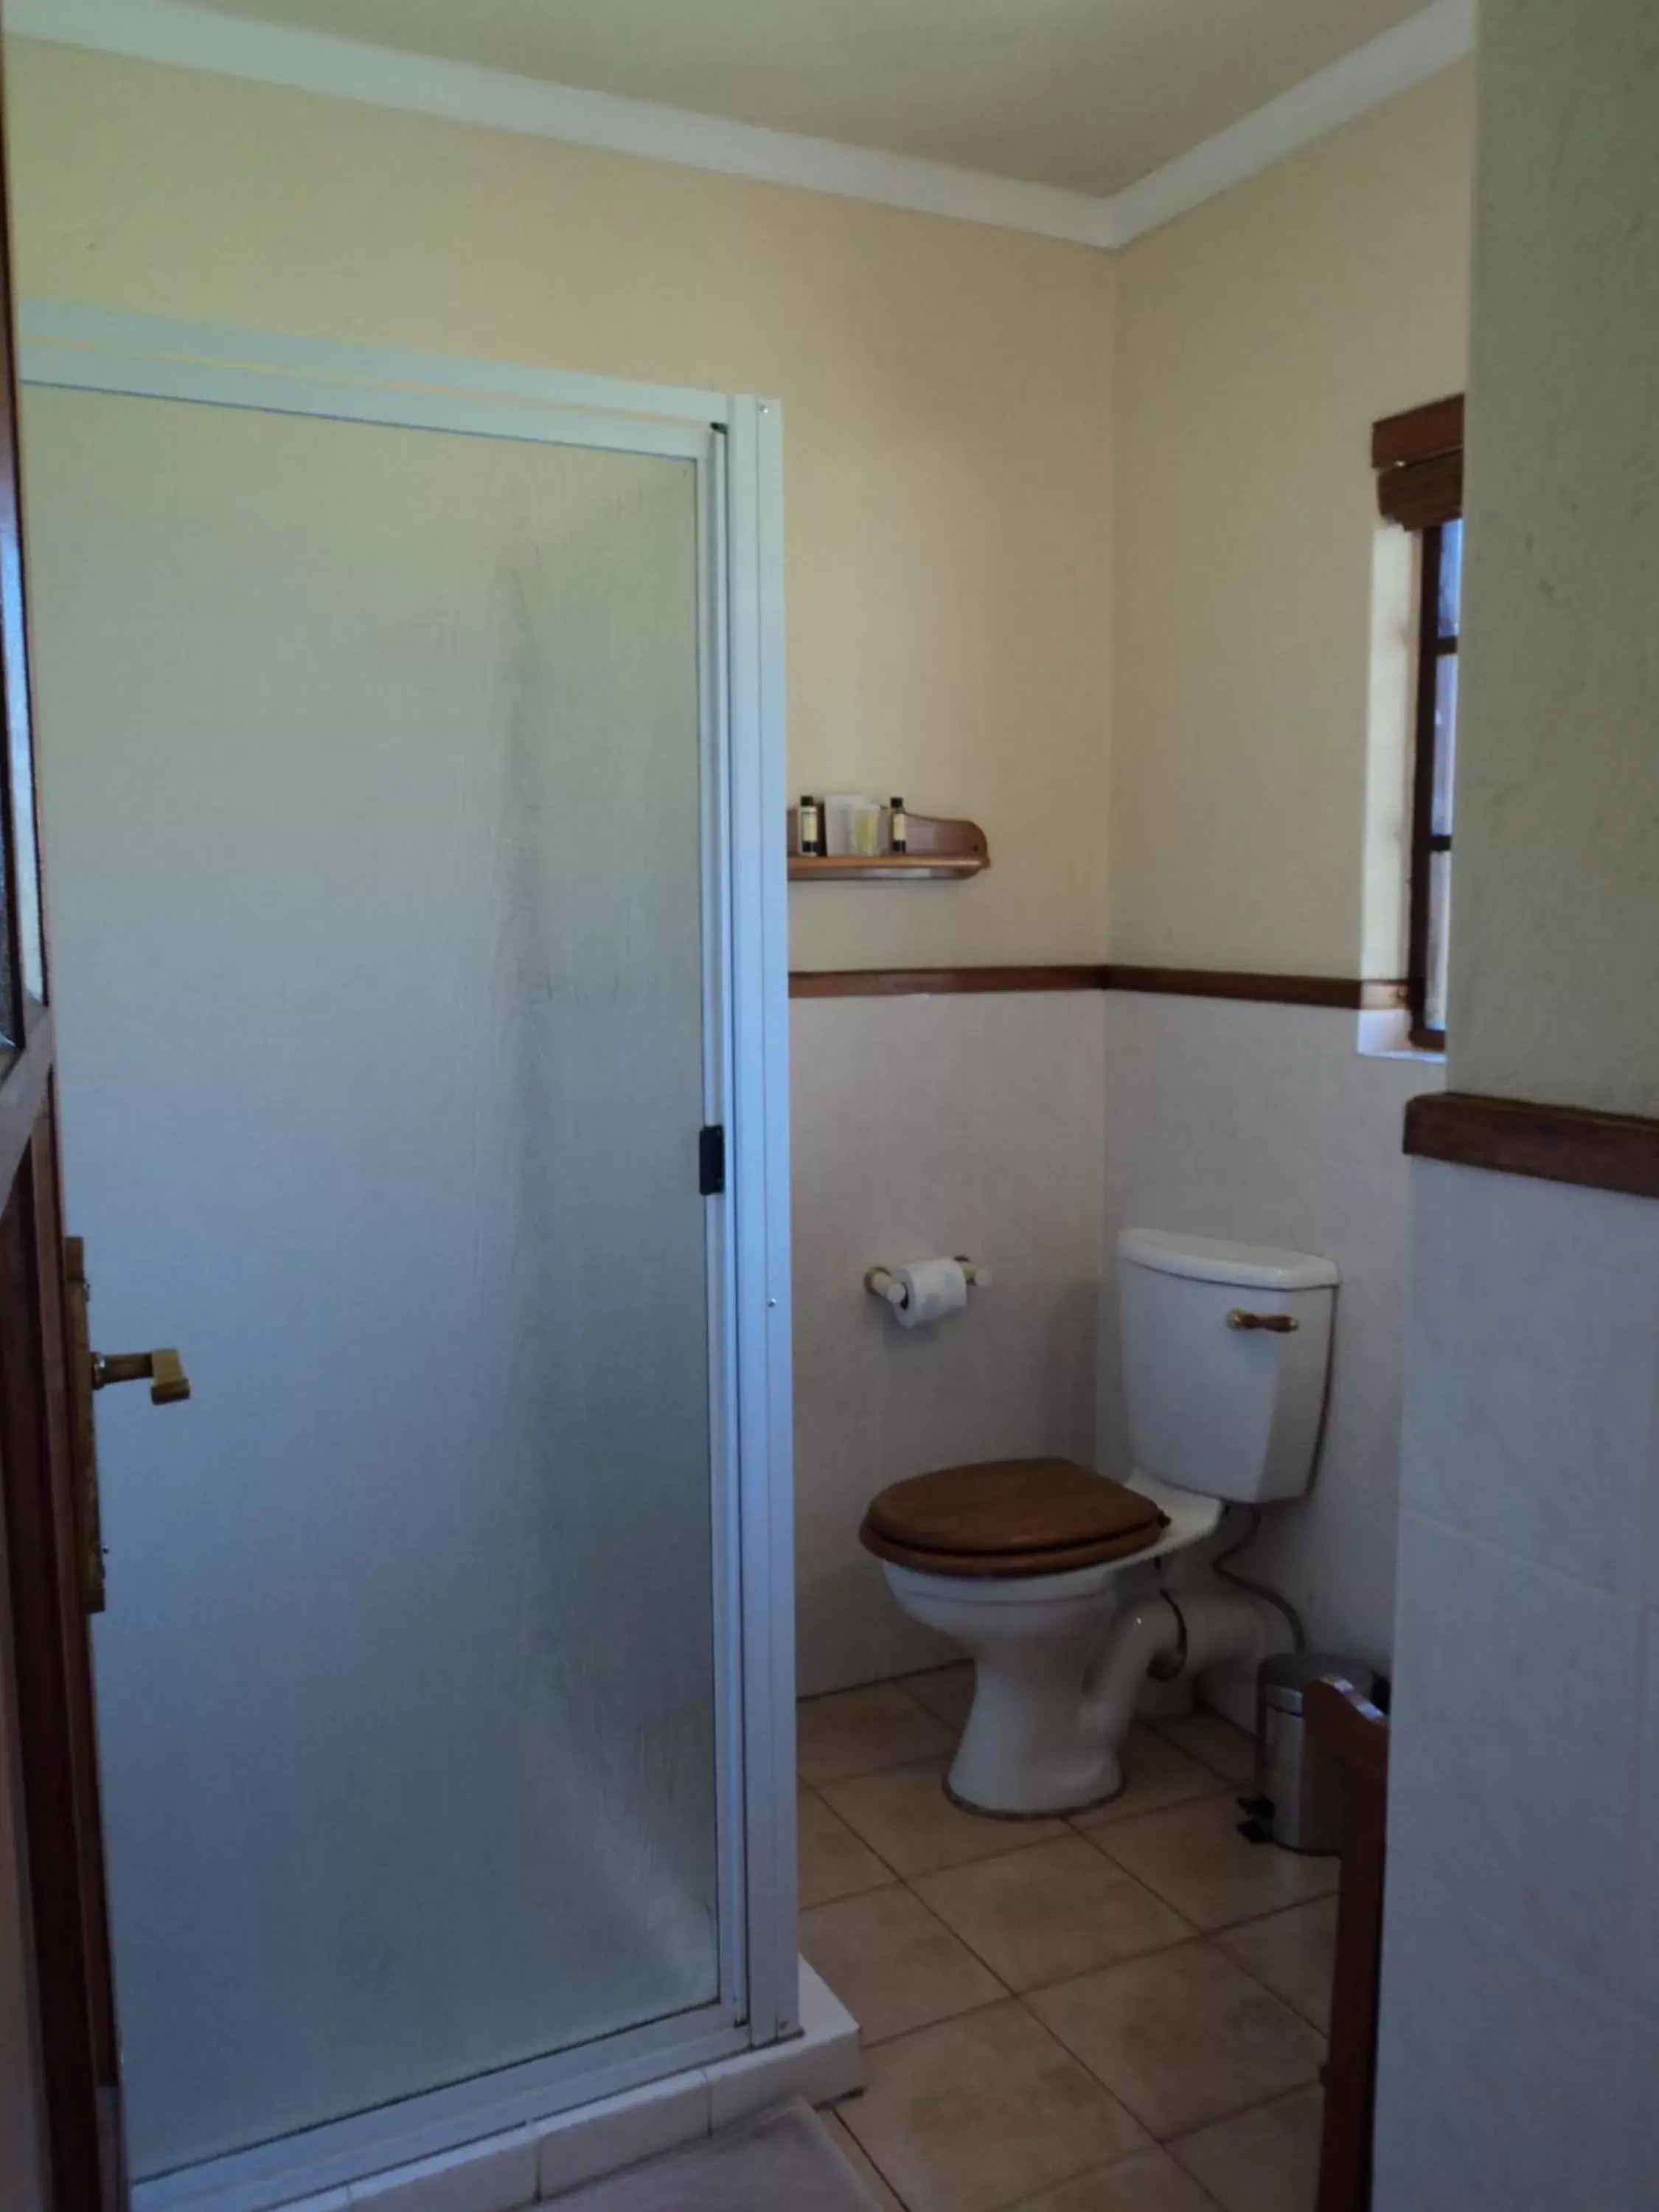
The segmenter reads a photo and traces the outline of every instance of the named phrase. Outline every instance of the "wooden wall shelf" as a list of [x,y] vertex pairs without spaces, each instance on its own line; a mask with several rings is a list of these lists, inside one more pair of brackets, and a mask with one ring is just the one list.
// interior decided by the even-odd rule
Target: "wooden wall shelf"
[[790,808],[787,817],[789,880],[846,883],[969,879],[990,866],[987,837],[976,823],[968,820],[927,817],[907,811],[908,849],[902,854],[823,856],[803,854],[797,848],[797,809]]

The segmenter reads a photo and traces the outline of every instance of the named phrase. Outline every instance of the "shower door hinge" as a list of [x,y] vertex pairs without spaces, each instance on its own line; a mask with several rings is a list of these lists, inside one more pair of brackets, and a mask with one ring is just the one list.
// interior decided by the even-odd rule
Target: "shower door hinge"
[[699,1189],[702,1195],[721,1194],[726,1190],[726,1136],[723,1125],[710,1125],[701,1129],[699,1139]]

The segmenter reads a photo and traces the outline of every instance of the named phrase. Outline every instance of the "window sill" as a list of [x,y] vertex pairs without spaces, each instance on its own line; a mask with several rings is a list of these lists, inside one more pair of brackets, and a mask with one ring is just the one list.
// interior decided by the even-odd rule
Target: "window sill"
[[1429,1050],[1412,1043],[1409,1015],[1402,1009],[1382,1009],[1360,1012],[1356,1048],[1362,1056],[1414,1063],[1428,1068],[1445,1068],[1447,1057],[1444,1050]]

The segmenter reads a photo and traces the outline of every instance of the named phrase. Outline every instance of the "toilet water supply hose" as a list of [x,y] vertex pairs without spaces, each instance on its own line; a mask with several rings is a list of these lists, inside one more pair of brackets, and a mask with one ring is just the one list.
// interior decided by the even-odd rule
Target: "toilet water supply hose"
[[1243,1535],[1211,1562],[1212,1571],[1222,1579],[1274,1607],[1289,1624],[1294,1640],[1294,1649],[1299,1652],[1309,1648],[1305,1629],[1299,1614],[1289,1601],[1270,1588],[1233,1571],[1226,1563],[1239,1556],[1255,1539],[1261,1526],[1261,1507],[1254,1505],[1248,1509],[1248,1522]]

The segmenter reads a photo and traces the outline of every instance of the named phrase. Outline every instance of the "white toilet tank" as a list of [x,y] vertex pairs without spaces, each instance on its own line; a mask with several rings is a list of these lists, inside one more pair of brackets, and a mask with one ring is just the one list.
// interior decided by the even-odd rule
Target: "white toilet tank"
[[1129,1438],[1136,1469],[1187,1491],[1230,1501],[1261,1503],[1302,1493],[1310,1480],[1324,1402],[1337,1269],[1322,1256],[1133,1228],[1118,1237],[1121,1354]]

